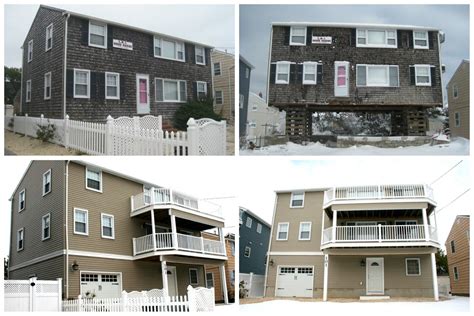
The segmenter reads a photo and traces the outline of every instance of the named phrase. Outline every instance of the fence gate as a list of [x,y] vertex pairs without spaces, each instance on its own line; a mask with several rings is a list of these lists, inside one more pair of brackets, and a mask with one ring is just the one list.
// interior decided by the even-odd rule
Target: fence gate
[[196,134],[196,138],[194,144],[198,145],[197,146],[195,155],[226,155],[226,122],[222,121],[218,122],[211,119],[204,118],[199,120],[190,119],[187,124],[188,124],[188,133],[191,133],[190,129],[195,128]]
[[13,311],[40,311],[44,312],[57,311],[61,311],[62,287],[62,279],[58,279],[55,281],[40,281],[35,277],[28,280],[4,280],[4,311],[8,312]]

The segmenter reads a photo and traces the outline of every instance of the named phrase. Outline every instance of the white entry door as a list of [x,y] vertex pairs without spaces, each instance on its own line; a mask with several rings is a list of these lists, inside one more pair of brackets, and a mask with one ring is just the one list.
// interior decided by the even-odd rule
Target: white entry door
[[335,63],[334,88],[334,93],[336,97],[345,97],[349,96],[349,62],[341,61],[336,61]]
[[143,74],[137,74],[136,77],[137,104],[137,114],[146,114],[150,113],[150,106],[149,79],[149,75]]
[[168,294],[171,296],[176,296],[178,295],[177,286],[177,280],[176,267],[174,266],[167,266],[167,270],[168,288]]
[[313,293],[314,267],[310,266],[299,267],[295,267],[287,266],[283,267],[279,266],[278,269],[278,273],[276,283],[276,287],[275,296],[286,297],[312,297]]
[[384,258],[366,258],[366,277],[367,295],[384,295]]
[[80,288],[82,297],[97,298],[113,298],[120,297],[122,289],[121,286],[121,278],[120,274],[112,273],[81,272],[81,279]]

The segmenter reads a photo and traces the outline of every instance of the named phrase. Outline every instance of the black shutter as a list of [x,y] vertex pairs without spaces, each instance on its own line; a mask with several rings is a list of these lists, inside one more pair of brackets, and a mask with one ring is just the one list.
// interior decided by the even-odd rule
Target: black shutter
[[290,64],[290,70],[289,83],[296,83],[297,72],[296,69],[296,64]]
[[271,64],[270,67],[270,83],[274,84],[275,83],[276,69],[276,64]]
[[290,31],[291,27],[287,26],[289,27],[284,27],[284,45],[289,45],[290,41]]
[[126,76],[122,74],[120,74],[120,98],[121,100],[125,100],[126,95],[125,84],[125,80]]
[[408,38],[408,46],[411,50],[412,49],[414,48],[413,41],[413,32],[409,31],[411,32],[407,32]]
[[295,81],[296,83],[300,83],[301,85],[303,78],[303,64],[297,64],[296,67],[296,71],[295,76],[296,74]]
[[193,99],[196,101],[198,101],[197,90],[197,82],[194,81],[193,84]]
[[436,67],[432,67],[430,68],[431,74],[430,72],[431,76],[431,86],[436,86],[437,82],[436,77]]
[[114,49],[113,48],[113,26],[111,25],[107,25],[107,48],[110,50]]
[[397,44],[398,48],[403,48],[402,33],[402,31],[401,30],[397,30]]
[[186,62],[194,64],[195,62],[195,46],[192,44],[185,43],[185,50],[186,58]]
[[309,45],[307,46],[311,45],[312,41],[312,29],[311,27],[307,27],[307,34],[306,41],[306,45]]
[[410,85],[416,85],[415,76],[415,67],[413,66],[408,67],[410,68]]
[[355,47],[357,42],[356,31],[356,29],[351,29],[350,46]]
[[81,20],[81,44],[87,46],[88,46],[89,38],[89,20]]
[[322,64],[318,64],[317,67],[317,84],[321,84],[323,83],[322,78],[323,80],[323,66]]
[[105,73],[98,73],[96,74],[97,86],[97,96],[99,100],[105,100]]
[[212,98],[213,96],[212,87],[210,82],[208,82],[207,85],[207,93],[206,95],[207,99]]
[[210,56],[210,50],[209,48],[205,48],[204,61],[205,65],[208,65],[210,62],[210,58],[207,57]]
[[66,97],[71,98],[73,98],[74,80],[74,70],[71,69],[67,69],[66,74]]
[[90,99],[92,100],[96,100],[97,98],[98,91],[97,86],[97,73],[95,72],[91,72],[90,75],[90,95]]
[[435,45],[434,39],[435,40],[434,32],[430,31],[428,33],[428,37],[429,49],[433,49],[433,48]]
[[150,57],[154,57],[154,36],[152,35],[150,35],[150,41],[149,39],[150,44],[149,51],[149,55]]

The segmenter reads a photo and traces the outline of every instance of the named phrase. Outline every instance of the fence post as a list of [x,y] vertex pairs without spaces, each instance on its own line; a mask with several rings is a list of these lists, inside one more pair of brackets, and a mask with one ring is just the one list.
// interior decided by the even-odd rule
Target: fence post
[[188,127],[187,129],[188,143],[188,154],[191,155],[199,155],[199,127],[196,122],[193,118],[190,118],[187,123]]
[[252,293],[253,277],[253,272],[250,272],[249,282],[248,297],[252,297]]
[[197,304],[195,295],[195,291],[191,285],[188,285],[187,289],[188,299],[189,308],[189,312],[197,312],[197,308],[196,304]]
[[40,126],[43,126],[44,122],[43,123],[44,119],[44,114],[41,114],[40,117]]
[[30,312],[34,311],[35,299],[36,294],[36,290],[35,286],[36,286],[37,277],[31,277],[33,278],[29,278],[29,310]]
[[222,155],[226,155],[226,149],[227,141],[226,136],[227,138],[226,131],[226,122],[225,120],[221,120],[221,124],[223,125],[223,129],[222,133],[223,137],[222,146]]
[[27,136],[27,132],[28,120],[28,114],[25,114],[25,119],[24,132],[24,136]]
[[78,308],[78,312],[81,312],[82,310],[82,296],[80,295],[78,295],[78,305],[77,303]]
[[109,115],[107,118],[106,126],[105,141],[105,148],[106,146],[105,154],[108,155],[113,155],[113,143],[112,130],[114,125],[114,121],[113,118]]
[[127,304],[128,302],[127,293],[126,291],[122,291],[122,298],[121,296],[122,302],[122,310],[120,311],[125,312],[127,311]]
[[15,123],[17,115],[15,113],[13,116],[13,133],[16,134],[16,133],[15,129],[16,125]]
[[140,118],[136,116],[134,116],[133,119],[133,126],[134,144],[134,150],[133,154],[135,155],[139,155],[140,153]]
[[58,296],[58,311],[61,312],[62,310],[62,278],[57,278]]
[[70,148],[69,147],[69,115],[66,115],[64,119],[64,141],[63,139],[64,144],[63,144],[66,149]]

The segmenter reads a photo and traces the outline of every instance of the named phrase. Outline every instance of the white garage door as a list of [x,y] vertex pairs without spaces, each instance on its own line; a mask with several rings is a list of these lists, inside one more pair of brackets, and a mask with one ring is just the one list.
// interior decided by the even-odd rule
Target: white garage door
[[81,273],[81,295],[84,297],[107,298],[121,297],[121,278],[120,274],[114,273],[98,273],[88,272],[86,273]]
[[310,266],[288,266],[284,267],[278,267],[278,273],[276,283],[276,296],[287,297],[312,297],[313,293],[314,267]]

